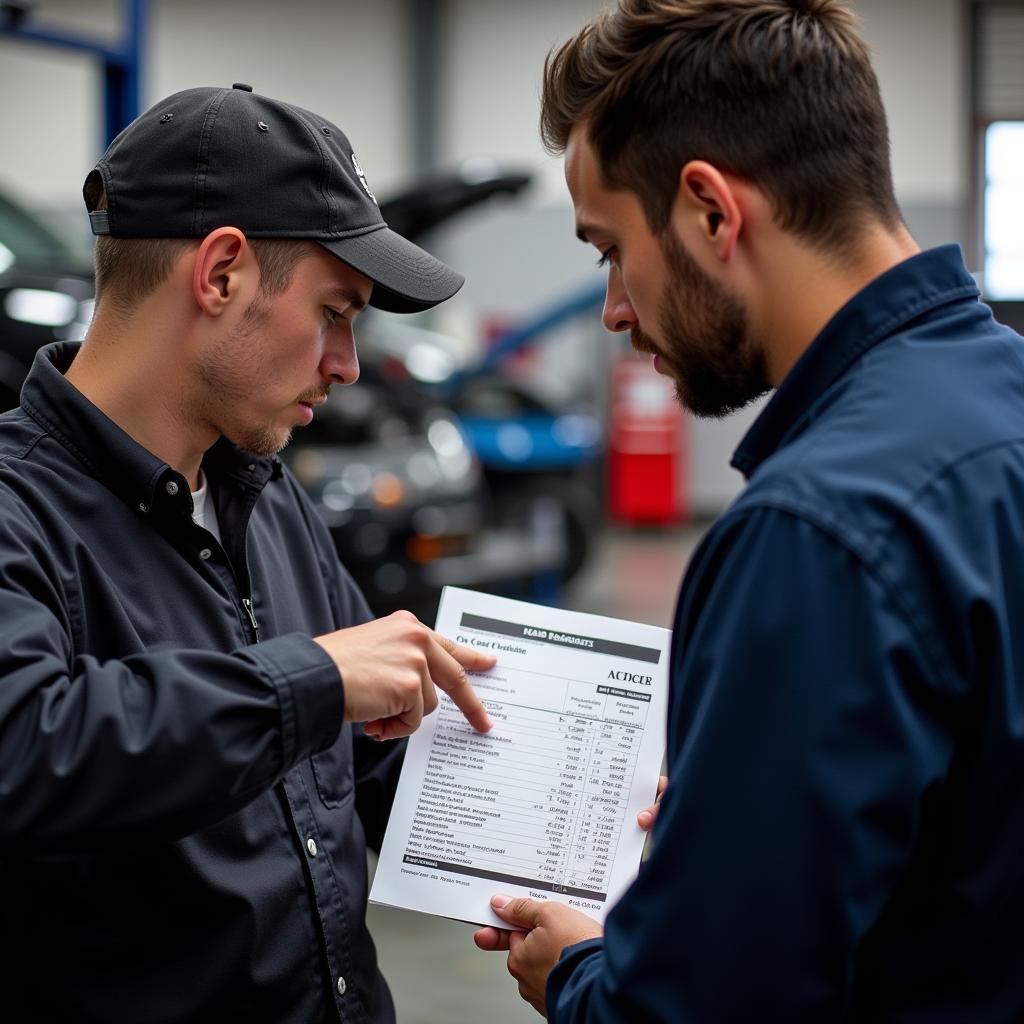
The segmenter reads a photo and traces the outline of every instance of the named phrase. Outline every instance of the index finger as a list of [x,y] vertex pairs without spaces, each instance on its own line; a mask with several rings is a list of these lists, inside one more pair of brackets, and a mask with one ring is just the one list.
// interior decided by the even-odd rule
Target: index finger
[[435,631],[431,631],[436,642],[442,646],[445,651],[465,669],[475,671],[483,671],[493,667],[497,660],[497,656],[492,653],[480,651],[473,648],[458,644],[447,637]]
[[482,669],[492,667],[496,660],[495,655],[485,654],[457,644],[435,631],[432,636],[437,645],[432,652],[428,652],[428,661],[431,677],[435,684],[447,694],[459,708],[469,723],[479,732],[488,732],[492,724],[466,673],[467,668]]

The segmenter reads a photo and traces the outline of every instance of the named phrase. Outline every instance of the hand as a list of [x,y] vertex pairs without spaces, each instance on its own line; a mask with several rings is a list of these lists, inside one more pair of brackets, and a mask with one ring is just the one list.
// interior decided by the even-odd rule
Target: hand
[[514,928],[527,930],[507,931],[492,927],[481,928],[474,935],[474,941],[479,948],[490,951],[509,951],[508,970],[519,983],[519,994],[541,1014],[545,1014],[545,989],[548,976],[566,946],[603,935],[602,927],[585,914],[558,903],[550,903],[524,898],[511,899],[501,894],[491,898],[491,906],[495,913]]
[[495,656],[458,645],[428,628],[409,611],[397,611],[390,616],[314,638],[332,659],[340,671],[344,688],[344,721],[366,723],[363,731],[377,739],[392,739],[410,734],[418,727],[423,716],[438,707],[435,684],[449,695],[475,729],[484,733],[492,726],[484,708],[468,680],[466,670],[487,670],[495,664]]
[[667,787],[668,779],[666,776],[660,776],[657,788],[657,795],[654,803],[638,813],[637,820],[639,827],[646,832],[650,832],[656,819],[661,799]]

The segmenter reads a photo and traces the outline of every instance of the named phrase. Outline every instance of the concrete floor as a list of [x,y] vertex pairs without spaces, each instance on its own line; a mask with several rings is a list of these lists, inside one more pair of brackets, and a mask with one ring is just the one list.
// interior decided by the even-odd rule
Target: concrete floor
[[[472,942],[472,926],[388,907],[370,906],[369,925],[376,941],[382,970],[391,987],[401,1024],[521,1024],[540,1020],[535,1011],[519,998],[514,980],[507,974],[504,954],[479,952]],[[688,527],[671,530],[610,530],[596,542],[594,558],[564,594],[563,605],[568,608],[670,627],[677,589],[686,563],[704,527]]]

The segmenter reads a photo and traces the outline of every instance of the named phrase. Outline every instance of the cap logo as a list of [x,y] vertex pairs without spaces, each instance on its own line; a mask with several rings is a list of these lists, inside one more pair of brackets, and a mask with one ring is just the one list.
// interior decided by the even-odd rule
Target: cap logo
[[351,154],[351,160],[360,182],[367,194],[376,204],[377,202],[375,195],[371,190],[367,182],[365,175],[360,166],[354,153]]

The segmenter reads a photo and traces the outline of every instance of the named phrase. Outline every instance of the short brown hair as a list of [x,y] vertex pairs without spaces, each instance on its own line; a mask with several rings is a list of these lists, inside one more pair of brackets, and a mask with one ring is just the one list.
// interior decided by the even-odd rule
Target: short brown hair
[[[126,316],[168,277],[176,261],[191,247],[199,244],[199,239],[153,238],[117,238],[104,234],[97,237],[95,251],[96,298],[98,304],[105,294],[117,310]],[[248,239],[260,271],[260,293],[266,298],[282,293],[289,285],[297,265],[310,251],[307,243],[289,239],[261,239]],[[95,208],[104,210],[107,201],[103,195]]]
[[563,153],[574,125],[585,123],[607,186],[635,192],[655,233],[665,230],[678,189],[680,168],[692,159],[702,159],[754,183],[771,199],[777,224],[831,251],[848,243],[868,216],[890,225],[901,221],[891,179],[887,122],[868,48],[859,33],[857,19],[842,0],[620,0],[546,58],[540,132],[549,152]]

